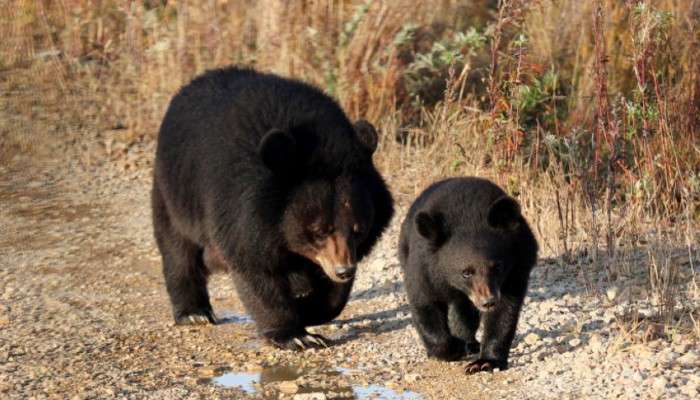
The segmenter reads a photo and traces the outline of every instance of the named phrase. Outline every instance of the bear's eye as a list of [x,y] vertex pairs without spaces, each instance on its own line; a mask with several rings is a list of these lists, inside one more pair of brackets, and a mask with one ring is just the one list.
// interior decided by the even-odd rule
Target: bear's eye
[[469,267],[465,269],[462,274],[464,278],[468,279],[471,278],[474,274],[475,273],[474,269],[475,268]]
[[327,236],[333,231],[333,227],[329,226],[319,225],[312,225],[309,230],[309,234],[316,240],[321,240],[325,238]]
[[361,232],[362,229],[361,228],[359,224],[355,223],[354,225],[353,223],[352,229],[353,233],[357,234]]

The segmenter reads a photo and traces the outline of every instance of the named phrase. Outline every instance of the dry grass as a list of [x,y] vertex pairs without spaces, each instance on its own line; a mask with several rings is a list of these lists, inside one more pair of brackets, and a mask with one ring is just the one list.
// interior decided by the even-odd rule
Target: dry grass
[[[374,120],[383,133],[378,159],[401,201],[408,202],[431,181],[448,175],[478,175],[492,178],[519,199],[539,238],[544,252],[581,274],[593,291],[631,276],[642,276],[646,290],[640,296],[653,298],[665,327],[685,321],[699,338],[698,225],[700,210],[700,0],[619,1],[487,0],[394,1],[334,0],[303,1],[261,0],[157,1],[14,0],[0,10],[0,160],[21,153],[88,137],[127,143],[153,138],[168,101],[177,88],[205,69],[233,63],[245,64],[311,81],[339,99],[350,115]],[[596,273],[605,275],[605,283],[595,283]]]

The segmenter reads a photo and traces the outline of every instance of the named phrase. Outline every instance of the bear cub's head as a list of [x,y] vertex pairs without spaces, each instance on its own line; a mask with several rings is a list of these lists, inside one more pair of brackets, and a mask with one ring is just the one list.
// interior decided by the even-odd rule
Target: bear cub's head
[[518,260],[517,242],[520,230],[526,222],[521,215],[518,203],[510,197],[504,195],[491,203],[485,213],[478,210],[468,210],[456,218],[452,217],[446,218],[441,212],[418,212],[415,218],[417,232],[427,241],[435,257],[434,272],[443,284],[466,294],[475,307],[484,313],[494,308],[500,299],[502,284]]
[[[367,237],[373,224],[374,212],[372,194],[366,182],[367,177],[362,171],[345,168],[332,172],[333,166],[324,167],[321,160],[318,165],[306,165],[293,177],[289,169],[297,168],[310,160],[309,154],[316,151],[290,134],[279,131],[272,131],[263,138],[260,147],[260,154],[266,166],[275,172],[295,182],[289,190],[282,217],[281,228],[288,250],[309,259],[322,268],[323,272],[333,281],[343,283],[353,279],[359,259],[358,250]],[[373,126],[368,122],[361,120],[355,123],[347,148],[358,153],[356,158],[370,160],[377,146],[377,135]]]

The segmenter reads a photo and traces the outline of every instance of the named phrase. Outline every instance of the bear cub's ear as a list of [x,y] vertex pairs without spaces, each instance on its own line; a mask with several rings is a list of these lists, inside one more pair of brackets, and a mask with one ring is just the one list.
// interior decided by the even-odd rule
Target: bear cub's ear
[[373,125],[369,122],[363,119],[355,121],[354,128],[357,136],[362,144],[369,150],[370,154],[374,153],[377,147],[378,143],[378,138],[377,133]]
[[419,234],[430,242],[433,247],[438,247],[443,243],[447,236],[446,229],[444,225],[444,216],[440,213],[418,212],[415,219],[416,228]]
[[292,165],[296,157],[296,141],[292,136],[285,132],[278,129],[271,129],[261,140],[258,149],[258,151],[263,162],[269,169],[275,172],[282,172]]
[[512,230],[518,227],[522,218],[520,211],[520,207],[516,200],[508,196],[502,196],[492,203],[489,210],[487,219],[488,223],[491,227],[502,229],[508,229]]

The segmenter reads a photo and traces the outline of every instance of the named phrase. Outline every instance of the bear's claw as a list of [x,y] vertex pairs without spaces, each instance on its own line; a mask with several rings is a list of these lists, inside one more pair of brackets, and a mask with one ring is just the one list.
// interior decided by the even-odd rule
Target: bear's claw
[[304,350],[308,348],[329,348],[328,339],[316,334],[306,333],[305,335],[293,337],[285,340],[271,340],[272,344],[279,348],[291,350]]
[[194,314],[184,315],[176,319],[176,325],[195,325],[216,324],[216,320],[214,316],[210,313],[202,314],[196,313],[198,314]]
[[505,369],[505,365],[504,364],[494,360],[480,359],[471,362],[466,365],[465,370],[465,374],[472,374],[487,371],[491,371],[496,368]]

